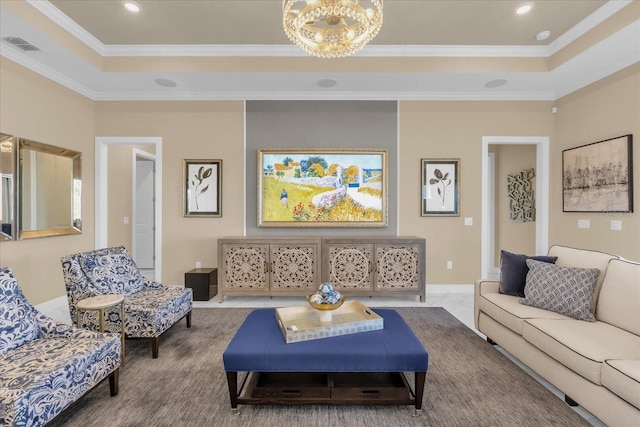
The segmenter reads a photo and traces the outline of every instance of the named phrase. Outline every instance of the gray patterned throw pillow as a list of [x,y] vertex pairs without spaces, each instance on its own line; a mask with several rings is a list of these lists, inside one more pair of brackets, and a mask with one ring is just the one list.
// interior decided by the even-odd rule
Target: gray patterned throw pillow
[[592,297],[600,271],[595,268],[587,269],[581,268],[564,267],[529,259],[525,262],[529,268],[524,291],[526,297],[519,301],[523,304],[544,309],[585,321],[592,322],[597,321],[590,311]]

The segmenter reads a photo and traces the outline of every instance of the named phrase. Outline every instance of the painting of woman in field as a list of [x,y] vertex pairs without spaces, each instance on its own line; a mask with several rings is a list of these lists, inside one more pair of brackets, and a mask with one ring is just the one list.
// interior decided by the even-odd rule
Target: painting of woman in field
[[260,150],[258,154],[258,187],[259,226],[270,227],[305,227],[386,226],[386,151],[324,150],[301,150],[279,149],[277,150]]

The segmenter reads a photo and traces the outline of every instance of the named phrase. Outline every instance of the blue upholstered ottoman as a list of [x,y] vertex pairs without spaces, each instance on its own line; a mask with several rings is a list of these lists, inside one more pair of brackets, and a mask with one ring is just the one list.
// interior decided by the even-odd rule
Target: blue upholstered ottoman
[[[415,404],[416,413],[420,413],[426,372],[428,367],[428,353],[404,320],[396,311],[388,309],[373,310],[384,319],[384,328],[379,330],[287,344],[277,323],[275,309],[256,309],[249,314],[234,336],[223,354],[223,362],[227,377],[232,410],[237,410],[237,404]],[[415,383],[412,391],[404,376],[407,371],[415,374]],[[248,372],[238,390],[238,372]]]

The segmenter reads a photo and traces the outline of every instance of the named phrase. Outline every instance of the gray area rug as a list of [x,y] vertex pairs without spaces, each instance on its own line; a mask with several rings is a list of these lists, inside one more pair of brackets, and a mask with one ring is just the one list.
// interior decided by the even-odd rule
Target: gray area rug
[[184,320],[165,333],[161,339],[159,359],[152,359],[148,342],[128,340],[126,344],[126,365],[121,368],[119,396],[110,397],[106,381],[91,391],[50,424],[54,426],[254,426],[404,426],[571,426],[590,425],[563,402],[445,310],[438,307],[397,309],[427,349],[430,357],[426,381],[422,416],[412,418],[413,406],[268,406],[240,405],[240,416],[231,413],[222,354],[234,333],[251,309],[194,309],[192,328],[187,330]]

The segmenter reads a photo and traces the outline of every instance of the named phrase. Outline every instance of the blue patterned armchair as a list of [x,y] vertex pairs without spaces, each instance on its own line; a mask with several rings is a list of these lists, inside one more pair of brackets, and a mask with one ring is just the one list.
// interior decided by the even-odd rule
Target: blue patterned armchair
[[[124,294],[125,337],[130,338],[150,339],[153,359],[158,357],[159,336],[180,320],[186,317],[187,328],[191,326],[191,313],[193,302],[192,289],[178,286],[166,286],[143,277],[128,252],[123,246],[120,246],[68,255],[61,259],[64,279],[66,287],[71,318],[73,322],[77,322],[77,303],[82,299],[105,294]],[[105,330],[111,332],[122,331],[119,307],[113,307],[105,312]],[[80,326],[90,330],[98,330],[98,317],[95,311],[81,311]]]
[[0,425],[17,426],[42,426],[54,418],[93,387],[108,377],[112,397],[118,394],[121,343],[119,335],[87,331],[54,321],[38,311],[25,298],[16,279],[9,268],[0,268]]

